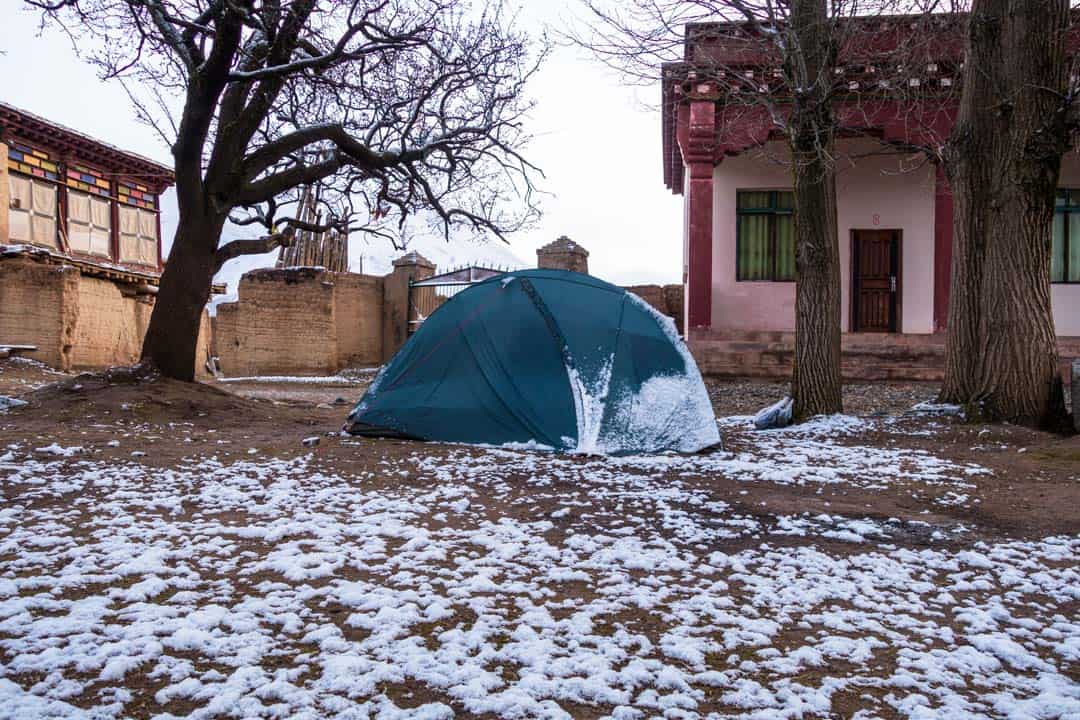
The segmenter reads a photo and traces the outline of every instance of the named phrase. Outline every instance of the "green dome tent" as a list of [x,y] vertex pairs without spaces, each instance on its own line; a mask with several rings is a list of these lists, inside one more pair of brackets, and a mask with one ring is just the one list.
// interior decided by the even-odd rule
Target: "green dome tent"
[[720,441],[712,407],[698,370],[671,321],[633,294],[587,275],[555,270],[525,270],[500,275],[462,290],[438,308],[381,371],[348,418],[347,430],[354,434],[487,444],[531,443],[564,451],[611,453],[674,451],[695,452]]

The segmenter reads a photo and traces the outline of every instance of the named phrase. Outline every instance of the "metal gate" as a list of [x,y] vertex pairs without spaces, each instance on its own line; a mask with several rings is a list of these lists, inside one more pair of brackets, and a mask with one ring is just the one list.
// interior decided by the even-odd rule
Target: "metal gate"
[[507,270],[474,266],[470,266],[449,271],[418,281],[410,282],[408,304],[408,335],[413,334],[427,318],[445,302],[458,293],[471,285],[507,272]]

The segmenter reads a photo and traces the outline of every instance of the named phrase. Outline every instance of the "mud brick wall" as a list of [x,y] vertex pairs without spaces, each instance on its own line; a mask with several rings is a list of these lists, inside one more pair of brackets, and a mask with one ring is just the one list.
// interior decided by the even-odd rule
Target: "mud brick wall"
[[588,263],[587,256],[580,253],[551,251],[541,254],[538,250],[538,268],[543,269],[555,269],[572,271],[584,274],[588,274]]
[[77,304],[69,302],[69,298],[77,297],[80,275],[78,270],[69,266],[45,264],[22,258],[0,260],[0,344],[33,345],[37,347],[37,352],[20,354],[59,369],[68,370],[72,367],[71,358],[78,312]]
[[337,370],[336,322],[334,316],[334,284],[322,270],[304,268],[283,270],[272,269],[247,272],[238,283],[238,302],[219,305],[217,327],[219,334],[217,341],[220,365],[224,373],[230,376],[312,374],[331,374]]
[[[195,374],[197,379],[211,379],[213,376],[206,366],[207,361],[213,356],[213,328],[209,312],[205,307],[200,318],[199,336],[197,340]],[[145,311],[145,326],[143,331],[145,335],[145,329],[149,324],[150,314],[153,308],[152,302]]]
[[246,274],[240,279],[237,302],[219,305],[214,323],[214,343],[222,372],[228,376],[271,375],[330,375],[345,367],[380,364],[382,357],[383,278],[347,273],[335,273],[313,268],[255,270]]
[[683,297],[684,289],[682,285],[637,285],[624,287],[627,291],[633,293],[644,300],[659,312],[672,318],[675,322],[678,331],[682,335],[683,325]]
[[379,277],[348,273],[334,273],[334,312],[337,331],[338,368],[377,365],[382,362],[383,279]]
[[125,295],[119,284],[103,279],[83,276],[77,281],[75,298],[67,298],[78,307],[70,358],[70,367],[78,369],[98,368],[137,362],[154,303],[150,296],[136,296],[132,291]]
[[[92,370],[137,363],[154,304],[154,296],[139,292],[130,284],[84,275],[75,267],[17,257],[0,260],[0,344],[35,345],[38,351],[22,354],[61,370]],[[208,314],[204,313],[200,331],[196,372],[205,376],[204,364],[209,351],[210,331]]]

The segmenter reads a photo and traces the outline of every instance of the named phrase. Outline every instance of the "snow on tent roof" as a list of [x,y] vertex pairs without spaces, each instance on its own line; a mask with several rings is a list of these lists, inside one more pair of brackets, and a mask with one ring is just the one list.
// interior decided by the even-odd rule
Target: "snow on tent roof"
[[695,452],[720,441],[717,423],[697,367],[671,322],[635,295],[589,276],[560,270],[522,270],[501,275],[472,286],[451,298],[427,319],[381,372],[348,418],[347,429],[355,434],[486,444],[533,443],[564,451],[608,454],[667,451]]

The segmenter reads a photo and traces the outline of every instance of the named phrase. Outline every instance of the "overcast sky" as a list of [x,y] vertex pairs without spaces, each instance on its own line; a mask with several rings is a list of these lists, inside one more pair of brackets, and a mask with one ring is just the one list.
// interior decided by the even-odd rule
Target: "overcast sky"
[[[530,89],[538,103],[529,130],[537,137],[526,153],[547,175],[541,186],[553,195],[543,200],[544,217],[538,227],[511,238],[510,251],[526,264],[535,263],[535,249],[565,233],[588,249],[591,273],[619,284],[679,282],[681,273],[681,202],[662,185],[659,111],[644,108],[644,101],[653,102],[659,90],[622,87],[618,77],[575,49],[558,49],[550,59]],[[38,35],[38,16],[21,8],[18,0],[2,0],[5,8],[20,7],[16,12],[6,12],[0,27],[0,100],[132,151],[171,164],[168,149],[152,130],[136,122],[126,94],[119,85],[98,80],[92,68],[79,59],[66,36],[51,28]],[[545,0],[525,0],[522,18],[530,29],[561,23],[580,7],[572,0],[563,5]],[[170,193],[163,203],[163,239],[168,247],[175,224],[175,203]],[[268,264],[265,259],[236,261],[222,273],[231,280],[242,268]],[[369,248],[364,255],[384,255],[382,248]],[[453,256],[474,254],[471,247]]]

